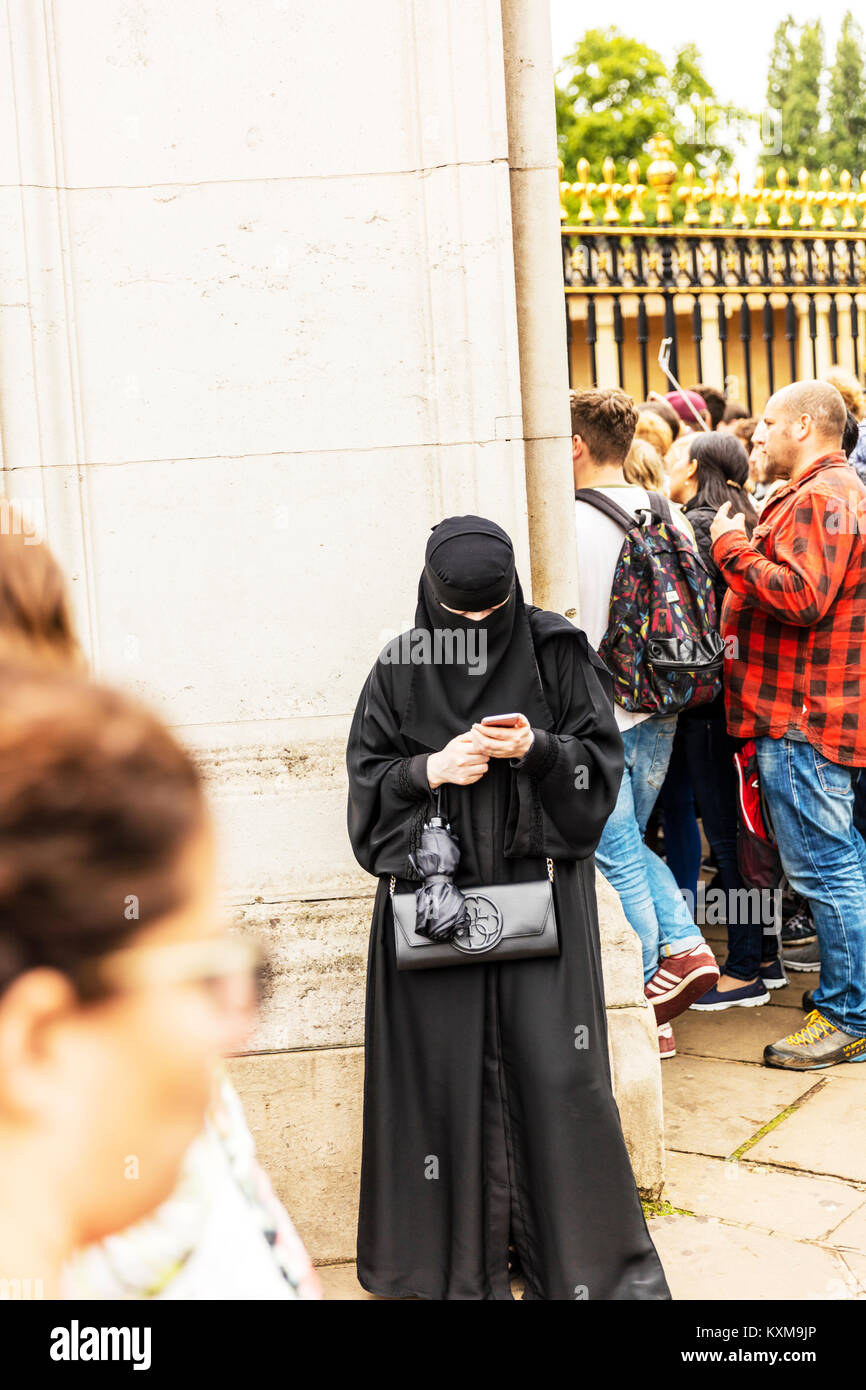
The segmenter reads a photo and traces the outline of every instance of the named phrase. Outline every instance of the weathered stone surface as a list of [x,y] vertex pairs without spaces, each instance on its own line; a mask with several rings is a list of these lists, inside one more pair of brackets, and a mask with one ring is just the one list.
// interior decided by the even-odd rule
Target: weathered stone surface
[[[756,1008],[733,1008],[721,1012],[705,1013],[689,1010],[673,1022],[678,1054],[715,1057],[762,1064],[763,1050],[767,1044],[802,1026],[803,1015],[799,1007],[771,1008],[765,1006]],[[775,992],[787,998],[788,1005],[793,1004],[791,988]]]
[[852,1197],[861,1199],[856,1210],[832,1230],[830,1240],[833,1245],[861,1253],[866,1261],[866,1191],[861,1189],[858,1193],[851,1193]]
[[[678,1056],[662,1064],[666,1148],[725,1157],[731,1154],[762,1127],[815,1084],[814,1075],[790,1073],[703,1058]],[[749,1151],[750,1158],[761,1159],[759,1146]]]
[[656,1024],[652,1010],[645,1004],[641,1006],[608,1010],[607,1016],[609,1043],[614,1090],[636,1182],[643,1195],[653,1199],[660,1195],[664,1184],[665,1168],[662,1128],[662,1096]]
[[268,957],[260,1022],[248,1045],[253,1050],[363,1045],[366,968],[371,909],[371,899],[334,899],[311,902],[252,905],[235,913],[235,923],[264,942]]
[[[866,1250],[866,1220],[863,1215],[866,1193],[834,1179],[786,1172],[750,1163],[747,1159],[732,1161],[669,1151],[666,1162],[665,1200],[674,1206],[704,1217],[712,1217],[804,1240],[820,1240],[833,1245],[849,1244],[854,1248]],[[841,1234],[848,1228],[850,1239],[844,1240]]]
[[257,1146],[260,1160],[291,1215],[314,1261],[333,1262],[353,1260],[360,1174],[361,1123],[363,1088],[363,1050],[356,1047],[234,1057],[229,1063],[229,1074],[241,1097]]
[[[831,1072],[827,1074],[827,1084],[803,1106],[756,1144],[749,1154],[758,1161],[771,1162],[794,1168],[835,1175],[866,1183],[866,1090],[838,1079]],[[812,1073],[809,1080],[815,1085],[816,1075]],[[859,1070],[851,1065],[849,1071]]]
[[606,1005],[610,1009],[635,1005],[643,1007],[645,1002],[641,952],[638,937],[625,918],[618,894],[597,870],[596,886]]
[[[324,1295],[327,1300],[348,1300],[393,1301],[379,1299],[374,1295],[366,1291],[358,1282],[355,1265],[350,1263],[327,1266],[319,1266],[318,1271],[322,1283]],[[414,1300],[392,1300],[396,1301],[416,1301]]]
[[[699,1302],[753,1300],[818,1301],[865,1297],[849,1267],[837,1253],[822,1246],[790,1240],[756,1230],[727,1225],[713,1219],[676,1215],[652,1218],[649,1227],[667,1276],[674,1298]],[[704,1345],[717,1350],[721,1343],[708,1338]]]

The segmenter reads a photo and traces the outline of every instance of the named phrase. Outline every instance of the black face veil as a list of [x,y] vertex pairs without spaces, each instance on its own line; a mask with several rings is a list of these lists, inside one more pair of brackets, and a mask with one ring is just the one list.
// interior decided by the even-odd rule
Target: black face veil
[[[551,728],[552,717],[541,687],[521,586],[515,568],[513,546],[506,532],[489,519],[471,515],[447,518],[433,529],[426,548],[411,646],[412,671],[408,702],[400,725],[403,733],[434,752],[485,716],[515,711],[523,713],[535,728]],[[460,615],[466,612],[479,612],[490,608],[494,610],[480,622]]]

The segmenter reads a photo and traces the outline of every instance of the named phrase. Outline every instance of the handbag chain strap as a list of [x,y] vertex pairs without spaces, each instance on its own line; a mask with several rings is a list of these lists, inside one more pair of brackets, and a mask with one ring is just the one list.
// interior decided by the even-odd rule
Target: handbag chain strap
[[[553,860],[549,856],[546,860],[549,882],[553,883],[554,879],[554,867]],[[392,874],[390,877],[389,888],[389,897],[393,900],[396,884],[396,876]]]

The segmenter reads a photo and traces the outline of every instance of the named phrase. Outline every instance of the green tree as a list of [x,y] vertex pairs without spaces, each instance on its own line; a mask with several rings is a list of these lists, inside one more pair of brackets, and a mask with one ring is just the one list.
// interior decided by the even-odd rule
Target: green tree
[[780,147],[763,161],[771,177],[781,164],[787,168],[793,182],[801,164],[812,170],[822,163],[827,152],[827,139],[821,125],[821,80],[824,63],[823,27],[820,21],[809,21],[798,28],[789,14],[776,29],[770,59],[767,90],[768,105],[777,118]]
[[829,128],[827,151],[829,166],[836,176],[845,168],[857,178],[866,168],[866,86],[863,63],[863,31],[849,10],[844,16],[835,54],[835,63],[830,73],[828,106]]
[[720,104],[702,72],[700,54],[693,43],[680,47],[669,66],[656,50],[614,28],[587,30],[557,75],[556,100],[560,155],[567,179],[575,181],[578,158],[587,157],[595,179],[600,179],[602,162],[608,155],[615,159],[620,179],[629,160],[638,157],[643,174],[649,161],[645,148],[652,135],[658,131],[673,140],[674,157],[680,165],[691,160],[702,173],[713,163],[724,171],[733,163],[727,132],[732,121],[743,114],[734,108]]

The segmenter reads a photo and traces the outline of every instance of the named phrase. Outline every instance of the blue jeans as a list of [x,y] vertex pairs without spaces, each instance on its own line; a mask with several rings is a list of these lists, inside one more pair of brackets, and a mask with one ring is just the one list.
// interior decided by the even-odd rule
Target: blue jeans
[[817,931],[821,957],[820,983],[814,994],[816,1007],[839,1028],[855,1037],[866,1037],[866,844],[853,822],[854,786],[858,771],[827,760],[808,743],[763,737],[756,740],[760,776],[772,818],[784,871],[792,888],[808,900]]
[[625,767],[617,802],[604,828],[595,856],[598,868],[619,894],[626,917],[641,941],[645,981],[655,973],[661,956],[674,955],[702,944],[703,938],[688,910],[670,868],[642,841],[646,826],[667,771],[677,722],[676,716],[647,719],[623,733]]

